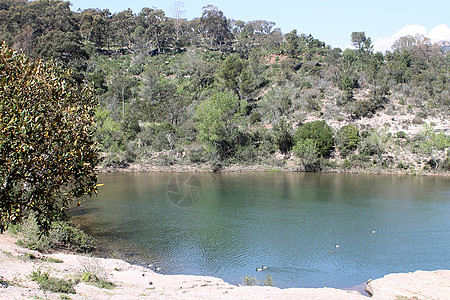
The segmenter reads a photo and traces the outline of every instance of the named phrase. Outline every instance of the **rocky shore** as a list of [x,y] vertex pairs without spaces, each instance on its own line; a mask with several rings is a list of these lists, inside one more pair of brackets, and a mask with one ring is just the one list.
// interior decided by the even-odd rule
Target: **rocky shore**
[[[213,173],[217,172],[224,173],[265,172],[304,172],[295,162],[295,159],[292,159],[287,162],[286,166],[280,167],[269,165],[258,164],[245,166],[239,165],[232,165],[223,167],[218,170],[214,170],[211,166],[206,164],[192,165],[184,165],[156,166],[151,164],[137,163],[130,164],[122,167],[116,167],[110,166],[106,167],[100,166],[98,168],[98,173],[113,173],[152,172],[167,172],[190,173]],[[320,173],[332,173],[355,174],[370,174],[393,175],[433,176],[450,176],[450,172],[445,172],[439,171],[433,172],[427,171],[413,172],[402,170],[393,170],[373,168],[374,169],[352,169],[348,170],[338,169],[332,169],[320,171]]]
[[[281,289],[274,287],[250,286],[235,286],[213,277],[182,275],[163,275],[148,268],[132,265],[119,259],[105,259],[65,253],[44,254],[17,246],[15,238],[7,234],[1,234],[0,239],[0,299],[7,299],[350,299],[369,299],[359,292],[329,288],[297,288]],[[412,273],[386,275],[384,278],[368,281],[366,291],[375,299],[449,299],[450,291],[450,270],[439,270],[437,271],[419,271]],[[73,288],[77,293],[63,294],[42,290],[34,280],[29,275],[38,270],[48,273],[50,277],[66,279],[76,283]],[[112,289],[102,288],[81,280],[75,280],[86,272],[93,274],[114,285]]]

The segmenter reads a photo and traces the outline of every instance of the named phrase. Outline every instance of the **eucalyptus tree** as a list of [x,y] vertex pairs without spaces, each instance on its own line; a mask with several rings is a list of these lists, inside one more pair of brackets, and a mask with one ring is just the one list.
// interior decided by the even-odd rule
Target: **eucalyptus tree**
[[229,22],[221,10],[216,7],[212,5],[208,5],[203,7],[203,12],[200,20],[202,33],[205,38],[209,39],[211,45],[217,45],[221,48],[225,41],[231,38],[231,31]]

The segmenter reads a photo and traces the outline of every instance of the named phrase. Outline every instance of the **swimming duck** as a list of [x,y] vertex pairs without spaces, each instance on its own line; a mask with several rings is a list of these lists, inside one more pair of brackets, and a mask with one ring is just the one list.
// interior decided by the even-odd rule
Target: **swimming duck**
[[378,231],[375,230],[372,230],[371,233],[374,234]]
[[339,244],[335,244],[335,248],[340,248],[340,245]]
[[263,271],[263,268],[260,268],[256,267],[256,271],[261,272],[259,271]]
[[333,250],[329,250],[328,249],[329,253],[334,253],[334,251]]
[[263,271],[264,270],[269,268],[266,266],[262,266]]
[[163,269],[160,267],[155,268],[156,271],[161,271]]

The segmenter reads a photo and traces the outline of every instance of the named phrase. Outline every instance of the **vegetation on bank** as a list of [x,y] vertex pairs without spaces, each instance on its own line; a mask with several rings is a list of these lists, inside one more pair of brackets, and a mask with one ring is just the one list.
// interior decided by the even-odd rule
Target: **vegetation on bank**
[[[101,148],[104,166],[123,167],[131,163],[146,163],[160,166],[210,164],[213,171],[229,164],[283,166],[292,155],[299,158],[299,167],[307,172],[329,169],[369,169],[374,167],[411,172],[448,172],[450,163],[446,150],[449,146],[448,132],[440,131],[449,127],[449,73],[450,55],[447,49],[431,43],[423,35],[400,37],[386,53],[374,52],[371,39],[362,32],[348,33],[355,49],[334,48],[308,34],[300,34],[295,30],[283,34],[272,21],[258,20],[245,22],[228,18],[216,6],[205,6],[201,16],[192,20],[184,19],[183,3],[175,2],[171,18],[164,11],[154,8],[143,8],[138,14],[129,10],[113,13],[108,10],[90,9],[71,12],[69,2],[44,0],[29,2],[8,0],[1,3],[0,36],[11,46],[34,58],[51,59],[56,63],[73,69],[72,77],[79,83],[91,82],[99,96],[99,104],[94,115],[98,123],[96,138]],[[329,127],[328,134],[323,136],[322,127]]]
[[9,232],[17,238],[17,245],[33,250],[36,250],[45,253],[57,250],[65,250],[80,253],[91,253],[96,247],[94,238],[85,233],[81,230],[64,221],[54,221],[51,225],[51,227],[46,235],[39,226],[34,215],[30,215],[20,223],[15,225],[10,225]]

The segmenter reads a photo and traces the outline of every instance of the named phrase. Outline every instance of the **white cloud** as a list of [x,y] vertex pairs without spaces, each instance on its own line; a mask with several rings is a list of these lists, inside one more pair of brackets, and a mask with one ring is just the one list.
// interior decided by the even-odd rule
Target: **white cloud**
[[436,42],[438,41],[445,40],[450,41],[450,28],[445,25],[444,23],[433,28],[428,34],[428,38],[430,38],[432,42]]
[[391,50],[392,45],[398,38],[409,35],[413,36],[417,34],[423,35],[429,38],[432,43],[443,40],[450,40],[450,28],[444,24],[438,25],[428,32],[424,26],[415,24],[405,26],[396,32],[391,36],[383,37],[379,38],[373,43],[375,51],[379,51],[383,52],[387,50]]

